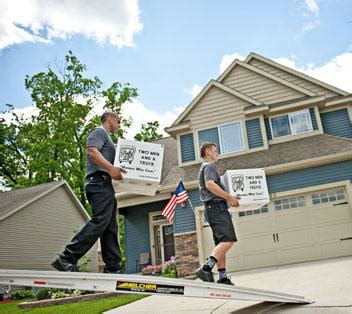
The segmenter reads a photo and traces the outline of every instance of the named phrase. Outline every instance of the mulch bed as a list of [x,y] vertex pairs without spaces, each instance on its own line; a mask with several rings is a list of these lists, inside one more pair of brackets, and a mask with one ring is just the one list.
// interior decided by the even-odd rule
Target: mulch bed
[[10,299],[8,299],[1,301],[0,302],[0,306],[2,304],[14,302],[18,301],[19,300],[8,298]]

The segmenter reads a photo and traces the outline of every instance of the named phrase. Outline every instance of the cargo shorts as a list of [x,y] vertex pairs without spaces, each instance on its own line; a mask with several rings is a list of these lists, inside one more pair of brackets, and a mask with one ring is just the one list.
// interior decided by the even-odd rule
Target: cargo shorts
[[208,201],[204,203],[205,209],[205,217],[209,224],[212,230],[215,245],[217,245],[221,242],[237,242],[237,239],[232,220],[226,201],[216,200],[212,201]]

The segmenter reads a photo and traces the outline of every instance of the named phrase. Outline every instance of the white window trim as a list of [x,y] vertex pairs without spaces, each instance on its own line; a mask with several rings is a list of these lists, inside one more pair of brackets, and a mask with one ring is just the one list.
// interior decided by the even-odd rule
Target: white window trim
[[[196,131],[197,137],[197,151],[199,156],[200,156],[199,139],[199,132],[205,130],[217,128],[218,129],[219,143],[221,154],[218,155],[223,156],[225,156],[236,153],[245,151],[246,150],[246,146],[244,138],[243,125],[242,120],[238,120],[222,124],[215,126],[199,129]],[[221,133],[221,129],[219,129],[223,126],[231,125],[232,124],[239,124],[240,126],[242,142],[242,149],[225,153],[222,153],[222,148]]]
[[[306,133],[314,131],[313,130],[312,124],[309,108],[307,109],[301,110],[273,116],[269,117],[270,124],[269,122],[269,124],[272,137],[272,139],[277,139],[286,138],[297,135]],[[293,114],[302,113],[300,112],[305,112],[308,114],[309,120],[308,118],[309,126],[309,130],[302,132],[296,133],[295,134],[294,129],[291,123],[290,115]],[[276,136],[275,138],[272,125],[272,118],[276,118],[279,117],[284,116],[287,115],[290,128],[291,134],[282,136]]]

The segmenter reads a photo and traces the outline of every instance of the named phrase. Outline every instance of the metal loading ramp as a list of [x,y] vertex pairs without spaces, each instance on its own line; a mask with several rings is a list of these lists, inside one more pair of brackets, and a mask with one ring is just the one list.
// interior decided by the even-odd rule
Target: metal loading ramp
[[251,288],[227,285],[190,280],[149,276],[137,275],[72,272],[44,271],[20,270],[14,270],[0,269],[0,284],[10,286],[21,286],[85,290],[100,291],[115,291],[123,293],[137,293],[166,295],[207,298],[235,300],[260,301],[287,303],[295,303],[308,304],[313,302],[302,296]]

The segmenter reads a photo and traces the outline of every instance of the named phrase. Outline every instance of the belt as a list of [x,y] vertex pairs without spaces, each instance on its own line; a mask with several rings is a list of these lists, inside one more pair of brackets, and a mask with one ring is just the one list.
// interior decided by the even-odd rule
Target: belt
[[209,200],[204,202],[206,206],[207,205],[211,205],[210,204],[222,202],[226,202],[226,200],[224,199],[211,199]]
[[102,172],[96,172],[87,176],[85,179],[87,181],[88,181],[101,178],[101,179],[106,180],[111,179],[110,175],[108,173],[104,172],[100,171]]

